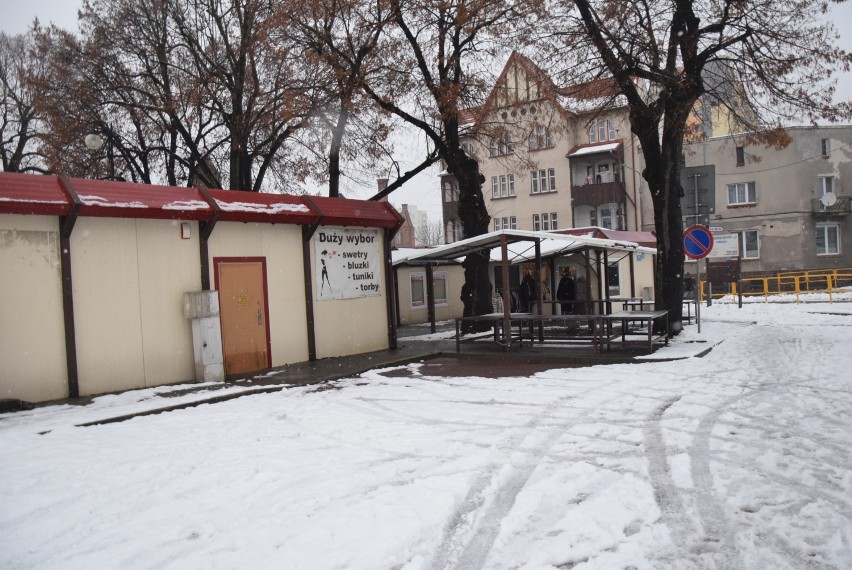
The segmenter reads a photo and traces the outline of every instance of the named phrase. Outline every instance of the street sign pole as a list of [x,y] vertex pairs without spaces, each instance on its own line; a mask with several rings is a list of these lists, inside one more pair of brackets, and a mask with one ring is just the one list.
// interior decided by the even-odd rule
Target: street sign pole
[[683,250],[685,255],[696,260],[696,266],[698,290],[696,301],[696,318],[699,334],[701,331],[701,319],[700,315],[701,297],[702,290],[701,283],[701,272],[700,259],[705,258],[713,248],[714,240],[712,233],[706,227],[699,225],[694,225],[684,231],[683,238]]

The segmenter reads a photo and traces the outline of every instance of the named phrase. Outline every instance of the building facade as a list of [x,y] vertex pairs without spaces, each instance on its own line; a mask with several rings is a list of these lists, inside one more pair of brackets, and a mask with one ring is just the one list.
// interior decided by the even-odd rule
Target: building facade
[[778,149],[748,144],[746,135],[716,137],[685,145],[685,166],[682,179],[685,195],[682,203],[685,227],[697,223],[709,226],[716,237],[733,233],[738,244],[742,273],[748,274],[852,267],[852,215],[852,125],[819,127],[792,127],[787,130],[791,140],[787,147]]
[[[559,89],[545,73],[527,58],[515,52],[509,58],[485,105],[461,116],[467,132],[462,145],[477,160],[485,181],[483,190],[493,229],[547,230],[591,226],[620,230],[634,230],[640,227],[641,154],[630,131],[626,107],[619,107],[599,112],[601,98],[612,96],[606,81]],[[448,243],[462,238],[457,212],[458,188],[454,178],[446,171],[441,174],[445,237]]]

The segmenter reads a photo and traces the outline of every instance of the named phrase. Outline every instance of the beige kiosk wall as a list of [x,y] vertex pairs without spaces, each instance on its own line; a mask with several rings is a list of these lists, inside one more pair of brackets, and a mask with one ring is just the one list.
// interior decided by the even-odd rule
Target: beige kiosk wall
[[[425,275],[425,267],[418,267],[400,266],[397,270],[398,281],[397,286],[399,293],[399,306],[400,321],[403,325],[423,323],[428,323],[428,307],[425,303],[420,306],[412,306],[411,275],[417,273]],[[464,282],[464,269],[459,265],[443,265],[434,267],[434,272],[443,272],[447,274],[447,298],[446,303],[435,305],[435,315],[436,321],[443,321],[463,316],[463,304],[461,300],[461,288]]]
[[307,327],[302,249],[302,237],[301,226],[245,223],[239,222],[218,222],[209,241],[211,288],[215,282],[213,257],[264,257],[266,261],[271,360],[273,367],[308,360]]
[[0,398],[11,398],[29,401],[41,401],[68,397],[67,389],[59,249],[59,227],[57,217],[9,215],[0,215]]
[[197,238],[182,240],[179,223],[170,221],[80,217],[72,235],[73,287],[80,393],[85,395],[193,380],[194,373],[190,323],[182,317],[182,292],[199,288]]
[[[384,230],[324,226],[319,228],[312,238],[311,249],[311,263],[313,276],[314,306],[317,357],[322,358],[364,353],[389,348],[388,331],[384,262]],[[374,245],[378,251],[378,261],[372,271],[375,271],[375,279],[379,284],[379,295],[357,298],[321,300],[318,287],[321,283],[317,277],[317,241],[322,231],[357,232],[374,232],[378,237]]]

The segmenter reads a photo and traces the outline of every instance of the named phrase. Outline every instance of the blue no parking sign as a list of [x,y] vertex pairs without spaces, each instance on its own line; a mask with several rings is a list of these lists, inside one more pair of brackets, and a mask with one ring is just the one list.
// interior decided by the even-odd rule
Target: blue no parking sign
[[684,231],[683,238],[683,250],[686,255],[693,259],[701,259],[708,255],[712,249],[714,240],[712,234],[708,228],[700,225],[694,225]]

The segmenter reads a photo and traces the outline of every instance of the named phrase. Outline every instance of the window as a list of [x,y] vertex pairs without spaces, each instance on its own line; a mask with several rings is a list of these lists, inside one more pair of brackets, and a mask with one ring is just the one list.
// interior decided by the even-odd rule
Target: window
[[759,239],[757,230],[745,230],[738,232],[734,232],[738,234],[739,249],[741,258],[746,259],[755,259],[759,258]]
[[608,229],[612,229],[612,210],[608,207],[604,207],[606,208],[601,208],[600,212],[601,216],[601,221],[600,223],[601,227]]
[[549,185],[550,183],[549,190],[549,191],[553,192],[556,191],[556,182],[555,169],[553,168],[549,168],[548,171]]
[[824,139],[821,139],[821,152],[822,156],[827,158],[830,154],[830,140],[826,138],[822,138]]
[[755,182],[749,182],[745,183],[727,184],[728,201],[728,205],[756,204],[756,187]]
[[816,247],[817,255],[835,255],[840,254],[840,231],[838,225],[824,225],[816,227]]
[[543,170],[539,170],[539,188],[541,193],[548,192],[548,186],[547,175],[546,171],[542,169]]
[[593,208],[590,212],[590,217],[589,215],[590,222],[589,226],[596,227],[597,225],[597,213],[595,209]]
[[434,301],[436,305],[447,304],[447,272],[433,272],[433,285]]
[[531,181],[531,193],[535,194],[551,192],[556,190],[556,182],[555,169],[552,168],[535,171],[530,171]]
[[541,231],[540,215],[538,214],[533,214],[533,231]]
[[542,126],[536,126],[530,133],[528,142],[529,150],[536,150],[554,147],[551,130],[549,128]]
[[500,156],[514,154],[513,143],[509,140],[508,135],[504,134],[503,136],[492,138],[489,147],[489,156]]
[[[411,273],[411,290],[412,308],[426,307],[425,273]],[[447,272],[434,272],[432,281],[435,305],[447,303]]]
[[834,193],[834,176],[819,176],[819,193],[820,197],[828,193]]
[[510,229],[516,229],[516,219],[514,216],[510,218],[508,217],[494,217],[494,227],[495,231]]
[[744,147],[740,146],[736,146],[736,166],[745,166],[745,158]]
[[550,230],[549,221],[549,214],[547,213],[542,213],[541,216],[541,223],[542,231],[548,231]]
[[494,231],[500,231],[504,228],[502,228],[502,223],[501,218],[495,216],[494,221]]
[[559,229],[557,223],[557,214],[556,212],[552,212],[550,218],[551,216],[551,230],[555,230]]
[[491,177],[492,195],[492,199],[504,198],[514,196],[516,195],[514,174],[503,175]]
[[609,163],[603,163],[598,165],[597,169],[598,173],[596,179],[596,183],[606,183],[612,181],[610,177],[609,168]]
[[412,273],[410,277],[411,287],[411,303],[412,307],[420,307],[425,306],[425,288],[424,284],[425,280],[425,273]]
[[600,118],[591,123],[589,130],[589,143],[602,143],[608,140],[613,140],[617,138],[617,130],[613,122]]
[[517,219],[515,216],[511,216],[509,219],[510,225],[510,229],[517,229]]
[[535,194],[539,193],[538,182],[537,172],[535,171],[530,171],[531,181],[531,194]]

